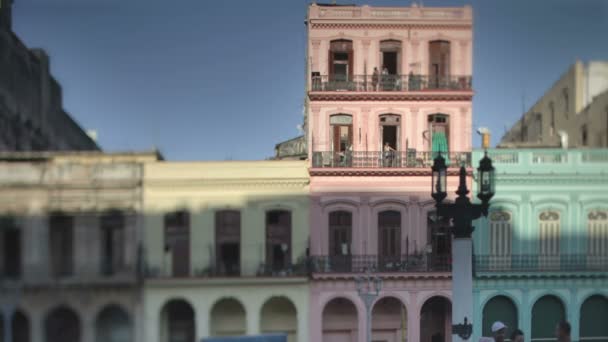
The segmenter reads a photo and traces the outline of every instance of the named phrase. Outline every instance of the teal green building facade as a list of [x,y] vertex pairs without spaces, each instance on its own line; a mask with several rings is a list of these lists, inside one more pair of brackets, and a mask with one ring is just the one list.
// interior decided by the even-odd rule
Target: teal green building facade
[[[574,150],[552,149],[494,149],[488,151],[496,170],[496,194],[492,200],[488,217],[475,221],[474,244],[474,321],[473,342],[483,336],[491,336],[490,326],[495,319],[505,322],[511,331],[517,327],[524,332],[527,341],[553,341],[555,326],[560,319],[567,319],[572,325],[572,341],[608,341],[608,149],[586,149]],[[473,152],[473,165],[477,165],[485,152],[478,150]],[[474,181],[472,194],[476,193],[476,185]]]

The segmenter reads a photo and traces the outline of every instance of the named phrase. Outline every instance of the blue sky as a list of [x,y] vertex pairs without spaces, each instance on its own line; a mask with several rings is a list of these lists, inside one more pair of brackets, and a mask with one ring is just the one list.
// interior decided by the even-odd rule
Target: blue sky
[[[84,128],[97,130],[101,147],[108,151],[159,148],[168,160],[188,160],[263,159],[272,155],[275,143],[298,135],[297,125],[301,124],[304,93],[305,14],[308,2],[303,0],[177,0],[14,0],[14,29],[29,47],[44,47],[50,55],[52,72],[63,86],[64,107]],[[493,131],[493,143],[521,116],[523,106],[528,107],[578,58],[584,60],[608,59],[608,0],[507,0],[425,0],[424,6],[456,6],[471,4],[474,10],[474,127],[487,126]],[[397,6],[409,6],[411,1],[399,0],[337,1],[343,3]],[[474,137],[475,146],[480,140]]]

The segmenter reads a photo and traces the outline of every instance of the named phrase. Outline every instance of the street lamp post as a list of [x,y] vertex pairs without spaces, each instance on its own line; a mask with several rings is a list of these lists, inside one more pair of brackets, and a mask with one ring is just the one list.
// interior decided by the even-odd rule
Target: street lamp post
[[366,341],[371,342],[372,320],[371,321],[372,315],[372,305],[375,299],[378,297],[382,287],[382,280],[380,277],[372,275],[367,269],[365,275],[360,276],[355,279],[357,291],[360,298],[364,301],[366,308]]
[[459,186],[456,192],[458,196],[453,203],[442,203],[447,196],[447,169],[445,160],[440,154],[435,158],[432,168],[432,196],[436,202],[437,211],[439,215],[452,220],[451,232],[454,237],[452,247],[452,335],[455,342],[468,340],[472,332],[473,303],[472,268],[472,241],[471,236],[474,229],[472,221],[488,214],[489,202],[495,193],[494,182],[494,169],[491,161],[486,152],[481,160],[478,169],[478,192],[477,197],[481,200],[481,204],[472,204],[467,196],[469,192],[466,183],[466,169],[462,164],[459,174]]

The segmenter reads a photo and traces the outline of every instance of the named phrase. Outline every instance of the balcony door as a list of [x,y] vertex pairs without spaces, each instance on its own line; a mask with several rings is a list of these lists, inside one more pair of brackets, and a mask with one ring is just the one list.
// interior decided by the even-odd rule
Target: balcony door
[[450,42],[448,41],[438,40],[429,42],[429,82],[428,87],[434,89],[445,87],[449,79],[450,71]]
[[389,114],[381,115],[379,119],[379,133],[381,150],[383,153],[383,165],[386,166],[398,167],[400,163],[400,156],[399,151],[401,150],[400,139],[400,130],[401,118],[399,115]]
[[560,236],[561,216],[558,211],[544,211],[539,214],[539,270],[556,270],[560,268]]
[[350,164],[350,152],[352,152],[353,136],[353,131],[352,116],[343,114],[338,114],[330,116],[330,128],[332,136],[332,142],[333,162],[334,166],[346,166],[346,164]]
[[351,256],[352,234],[352,214],[347,211],[334,211],[329,214],[329,255],[332,271],[341,272],[348,272],[351,268]]
[[236,276],[240,275],[240,243],[241,219],[239,211],[230,210],[216,211],[215,244],[216,271],[219,275]]
[[381,60],[382,62],[380,71],[382,72],[382,82],[381,86],[383,91],[396,90],[401,90],[401,80],[398,75],[400,74],[401,70],[399,61],[401,57],[401,42],[396,40],[385,40],[380,42],[380,48]]
[[170,256],[171,260],[171,275],[175,277],[184,277],[190,275],[190,229],[189,225],[190,221],[189,213],[186,211],[179,211],[170,213],[165,216],[165,237],[166,249]]
[[292,248],[291,243],[291,212],[283,210],[274,210],[266,213],[266,264],[272,272],[276,272],[287,271],[291,266],[291,252]]
[[330,42],[329,60],[329,80],[335,84],[338,89],[347,88],[347,81],[352,81],[353,67],[353,45],[351,40],[334,40]]
[[389,210],[378,213],[378,249],[379,269],[382,271],[396,271],[399,269],[399,265],[401,254],[401,213],[397,211]]

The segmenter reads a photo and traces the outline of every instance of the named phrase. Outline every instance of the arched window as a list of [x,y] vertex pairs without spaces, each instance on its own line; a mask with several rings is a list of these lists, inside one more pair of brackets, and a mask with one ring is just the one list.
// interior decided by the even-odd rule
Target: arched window
[[483,309],[483,323],[482,328],[483,332],[483,336],[492,336],[491,327],[494,322],[500,321],[506,324],[510,331],[514,331],[517,327],[518,320],[517,317],[517,309],[512,300],[505,296],[495,296],[486,303]]
[[549,210],[539,213],[539,268],[542,270],[559,268],[560,264],[559,256],[560,248],[560,214],[558,211]]
[[240,254],[241,220],[240,211],[230,210],[217,211],[215,217],[215,239],[216,261],[215,270],[218,274],[236,276],[240,275]]
[[450,62],[451,54],[449,41],[438,40],[434,41],[429,41],[429,82],[428,87],[432,89],[439,89],[446,88],[449,83],[450,69]]
[[605,321],[606,317],[608,317],[608,299],[606,296],[598,295],[593,295],[585,300],[580,309],[580,341],[608,341],[608,326]]
[[565,307],[560,299],[551,295],[540,297],[533,306],[532,311],[531,340],[532,342],[541,341],[551,341],[555,335],[555,328],[557,323],[565,318]]
[[165,215],[165,249],[170,259],[171,270],[170,275],[177,277],[182,277],[190,275],[190,217],[188,211],[177,211]]

